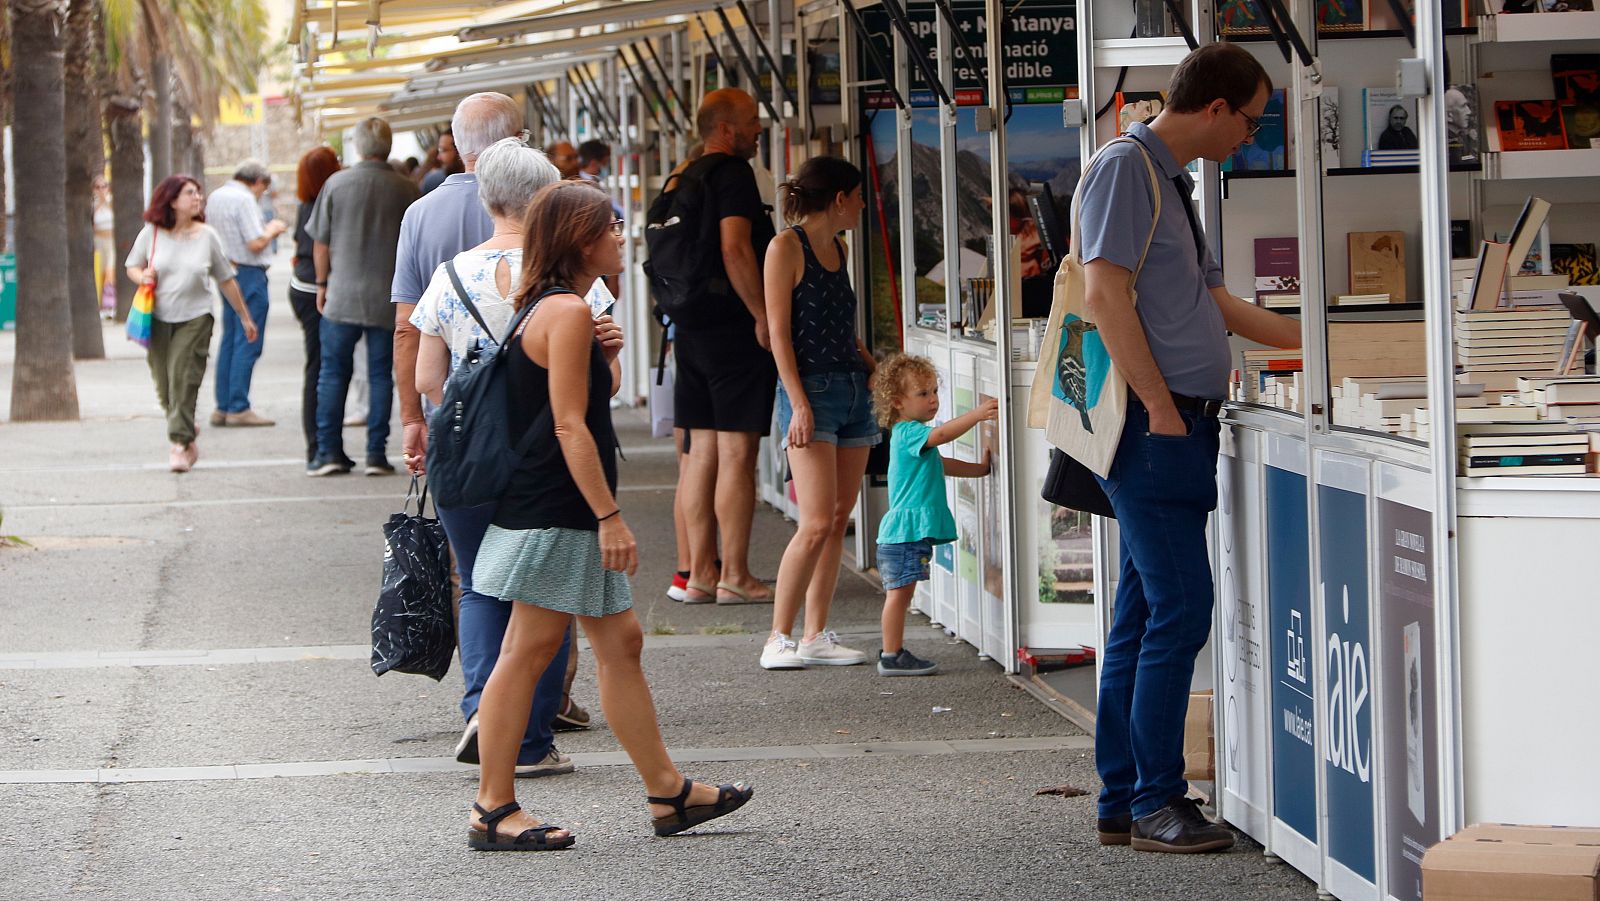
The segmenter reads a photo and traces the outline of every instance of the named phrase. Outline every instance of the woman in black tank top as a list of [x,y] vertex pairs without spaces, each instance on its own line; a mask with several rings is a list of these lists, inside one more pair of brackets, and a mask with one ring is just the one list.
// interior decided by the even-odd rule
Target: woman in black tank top
[[[781,561],[775,591],[772,629],[759,661],[766,669],[793,669],[813,665],[864,664],[867,655],[839,644],[826,622],[838,573],[844,533],[862,481],[870,449],[882,437],[871,407],[870,377],[876,363],[856,332],[857,306],[838,233],[857,226],[863,207],[860,170],[835,156],[809,159],[782,188],[785,217],[794,225],[771,242],[765,261],[764,284],[772,351],[781,378],[778,393],[779,416],[799,505],[799,525]],[[802,602],[806,610],[803,635],[792,633]]]
[[616,357],[622,346],[622,329],[608,316],[593,318],[588,304],[575,291],[587,292],[595,280],[621,272],[621,227],[605,194],[586,182],[560,182],[540,190],[527,210],[523,273],[515,300],[521,324],[506,343],[510,433],[516,443],[528,435],[532,443],[501,500],[473,565],[474,586],[514,605],[503,646],[478,706],[480,785],[469,823],[469,847],[491,851],[559,850],[573,845],[572,833],[523,812],[515,800],[516,761],[536,684],[558,649],[575,615],[600,663],[601,694],[608,723],[644,779],[656,835],[671,835],[739,808],[753,793],[745,783],[713,786],[685,779],[673,764],[662,741],[650,693],[640,665],[642,630],[633,611],[628,578],[637,568],[637,547],[616,500],[616,445],[608,404],[621,382]]

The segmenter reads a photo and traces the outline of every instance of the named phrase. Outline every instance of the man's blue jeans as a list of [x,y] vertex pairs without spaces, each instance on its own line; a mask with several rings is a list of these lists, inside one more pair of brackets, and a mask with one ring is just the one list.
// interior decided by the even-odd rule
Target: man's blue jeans
[[236,265],[236,279],[246,307],[257,327],[260,336],[254,343],[247,341],[241,320],[230,304],[223,303],[223,328],[216,365],[215,392],[217,408],[225,413],[240,413],[250,408],[249,394],[254,367],[262,352],[266,327],[269,302],[267,271],[262,266]]
[[[514,603],[485,595],[472,589],[471,574],[476,554],[494,513],[495,504],[437,510],[454,555],[461,586],[458,643],[466,690],[461,703],[462,715],[469,720],[477,711],[481,693],[497,661]],[[518,765],[536,764],[547,756],[553,744],[552,724],[564,695],[564,681],[570,649],[570,629],[559,650],[538,681],[527,726],[518,756]]]
[[368,373],[370,386],[366,452],[368,457],[383,456],[390,429],[390,417],[393,392],[393,331],[387,328],[362,326],[337,322],[323,316],[320,323],[321,364],[318,382],[316,419],[318,456],[326,460],[338,461],[344,457],[342,433],[346,397],[352,376],[355,346],[365,336],[368,356]]
[[1216,506],[1216,473],[1220,427],[1217,419],[1182,414],[1191,434],[1183,438],[1149,434],[1149,414],[1139,402],[1130,400],[1126,422],[1108,478],[1100,480],[1116,513],[1120,531],[1121,567],[1112,627],[1103,654],[1097,709],[1096,763],[1103,784],[1098,816],[1108,818],[1131,813],[1135,819],[1154,813],[1188,788],[1182,774],[1184,725],[1195,660],[1210,632],[1214,596],[1206,533],[1208,515]]

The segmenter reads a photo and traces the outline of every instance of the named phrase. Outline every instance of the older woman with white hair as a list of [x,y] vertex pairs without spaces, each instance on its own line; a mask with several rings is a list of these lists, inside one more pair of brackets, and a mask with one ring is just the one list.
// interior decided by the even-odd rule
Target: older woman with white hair
[[[560,180],[558,170],[541,151],[527,147],[519,137],[500,139],[475,153],[474,167],[479,199],[493,222],[493,233],[487,240],[453,256],[437,267],[409,320],[421,333],[415,375],[416,389],[436,404],[441,402],[444,383],[464,355],[485,340],[503,341],[514,311],[511,303],[522,272],[526,209],[539,190]],[[476,717],[479,698],[499,656],[511,606],[473,589],[472,572],[478,548],[493,516],[494,505],[439,511],[454,555],[461,586],[459,644],[466,690],[460,707],[468,725],[455,754],[462,763],[476,763]],[[552,724],[568,705],[563,697],[574,649],[557,655],[540,681],[518,757],[518,775],[528,777],[570,773],[573,761],[553,747]],[[463,146],[474,137],[471,128],[457,131]],[[450,266],[468,297],[463,298],[450,277]]]

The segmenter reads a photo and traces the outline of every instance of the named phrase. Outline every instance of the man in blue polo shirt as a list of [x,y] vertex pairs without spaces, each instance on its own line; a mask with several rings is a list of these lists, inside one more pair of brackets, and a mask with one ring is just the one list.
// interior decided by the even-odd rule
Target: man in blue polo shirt
[[[1127,844],[1144,851],[1183,852],[1221,850],[1234,844],[1231,830],[1208,821],[1186,794],[1181,746],[1195,657],[1207,640],[1212,616],[1213,587],[1206,540],[1207,516],[1215,507],[1220,408],[1232,369],[1227,331],[1276,347],[1299,346],[1300,324],[1229,294],[1189,202],[1194,185],[1183,168],[1196,157],[1221,162],[1254,136],[1271,92],[1270,78],[1253,56],[1237,46],[1217,42],[1194,51],[1173,72],[1165,110],[1148,125],[1134,124],[1127,134],[1135,140],[1109,146],[1096,160],[1080,185],[1081,245],[1086,274],[1086,299],[1113,362],[1131,387],[1126,423],[1104,487],[1117,515],[1121,538],[1121,569],[1112,628],[1103,654],[1097,716],[1096,759],[1102,782],[1097,829],[1102,844]],[[1156,170],[1162,205],[1149,252],[1135,282],[1133,274],[1151,231],[1154,208],[1145,152]]]

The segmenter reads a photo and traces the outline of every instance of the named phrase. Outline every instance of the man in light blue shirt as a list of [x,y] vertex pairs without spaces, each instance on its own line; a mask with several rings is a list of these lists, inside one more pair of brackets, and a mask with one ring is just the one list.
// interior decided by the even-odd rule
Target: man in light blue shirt
[[[1192,182],[1183,169],[1196,157],[1221,162],[1254,137],[1271,92],[1271,80],[1256,58],[1236,45],[1215,42],[1191,53],[1173,72],[1165,109],[1148,125],[1134,124],[1124,141],[1109,146],[1091,163],[1079,188],[1080,237],[1087,304],[1113,363],[1131,388],[1124,430],[1103,487],[1118,517],[1121,563],[1114,620],[1102,658],[1096,734],[1096,764],[1102,780],[1097,829],[1101,844],[1131,844],[1136,850],[1181,853],[1224,849],[1234,844],[1231,830],[1209,822],[1186,796],[1182,748],[1184,724],[1195,658],[1209,637],[1214,588],[1206,543],[1207,517],[1216,504],[1216,474],[1220,427],[1217,417],[1230,375],[1228,329],[1269,346],[1298,347],[1300,324],[1229,294],[1191,206]],[[1160,219],[1155,219],[1152,187],[1160,192]],[[1146,154],[1157,175],[1152,185]]]
[[[209,195],[205,210],[206,220],[219,234],[225,252],[237,270],[237,284],[254,321],[264,334],[269,302],[267,274],[273,240],[287,230],[287,224],[277,218],[263,223],[260,199],[272,182],[270,171],[259,161],[248,159],[240,163],[230,181]],[[249,391],[254,368],[265,341],[247,341],[239,316],[226,303],[223,308],[223,331],[217,359],[215,383],[216,409],[210,418],[211,426],[270,426],[276,423],[251,409]]]

